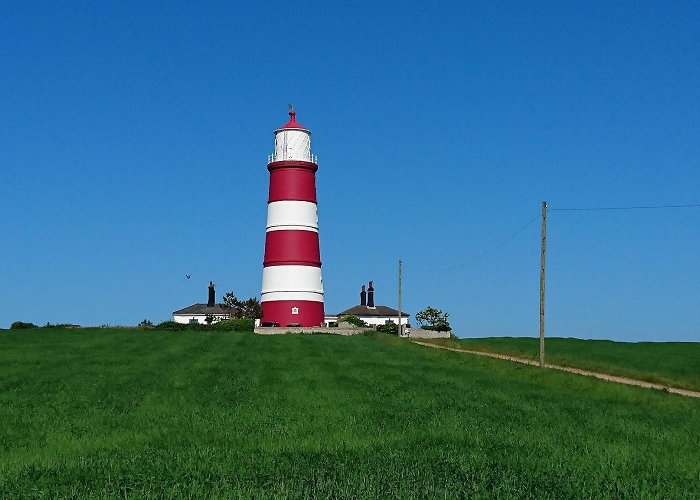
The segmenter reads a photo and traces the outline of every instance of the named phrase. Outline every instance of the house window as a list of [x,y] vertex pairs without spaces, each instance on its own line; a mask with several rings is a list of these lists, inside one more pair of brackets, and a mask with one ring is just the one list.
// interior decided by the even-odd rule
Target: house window
[[299,313],[299,308],[297,307],[292,307],[291,310],[291,314],[294,315],[298,315]]
[[197,318],[192,318],[189,320],[189,324],[199,324],[199,322]]

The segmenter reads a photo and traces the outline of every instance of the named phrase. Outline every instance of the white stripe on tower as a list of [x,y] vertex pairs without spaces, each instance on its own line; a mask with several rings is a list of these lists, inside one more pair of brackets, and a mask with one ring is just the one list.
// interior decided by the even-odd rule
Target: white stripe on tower
[[[321,268],[312,266],[298,265],[278,265],[263,268],[262,293],[263,301],[272,299],[266,295],[273,294],[290,294],[301,293],[305,297],[304,300],[323,301],[323,291],[321,273]],[[274,295],[278,298],[282,295]],[[293,295],[287,295],[289,298]]]
[[286,230],[297,229],[318,232],[318,224],[317,207],[316,203],[305,201],[276,201],[268,204],[268,214],[266,231]]

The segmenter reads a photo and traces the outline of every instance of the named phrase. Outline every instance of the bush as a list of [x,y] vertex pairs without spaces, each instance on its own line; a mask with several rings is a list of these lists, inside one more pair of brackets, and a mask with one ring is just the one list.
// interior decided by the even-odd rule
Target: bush
[[37,328],[37,325],[34,324],[29,322],[24,322],[18,321],[11,324],[10,329],[24,329]]
[[385,323],[387,324],[377,326],[377,331],[379,332],[386,333],[394,335],[398,335],[398,325],[395,323],[391,322],[389,323]]
[[140,328],[150,328],[154,327],[154,325],[150,320],[146,319],[142,320],[137,326]]
[[178,323],[174,321],[165,321],[155,326],[153,329],[163,331],[218,331],[241,332],[252,332],[254,329],[254,319],[241,318],[243,319],[237,319],[225,320],[210,324],[194,324]]
[[170,320],[168,321],[164,321],[155,326],[155,330],[172,331],[184,331],[189,329],[193,329],[192,326],[199,326],[197,325],[191,325],[179,323],[174,321]]
[[206,329],[216,331],[250,332],[254,332],[254,319],[242,318],[240,319],[223,320],[213,324]]
[[343,316],[338,319],[338,323],[345,322],[349,323],[357,327],[363,327],[368,325],[362,320],[356,316],[352,315],[345,315],[347,316]]

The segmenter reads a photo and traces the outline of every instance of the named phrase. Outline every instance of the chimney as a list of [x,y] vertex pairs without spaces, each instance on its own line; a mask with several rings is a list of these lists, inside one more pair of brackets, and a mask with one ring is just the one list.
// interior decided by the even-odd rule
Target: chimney
[[367,306],[371,308],[375,308],[374,299],[374,292],[373,281],[369,281],[369,286],[367,290],[368,294],[367,295]]
[[366,306],[367,298],[367,294],[365,290],[365,285],[362,285],[361,289],[360,298],[360,305],[365,306]]
[[214,284],[211,280],[208,289],[208,300],[207,307],[214,307],[215,305],[215,286]]

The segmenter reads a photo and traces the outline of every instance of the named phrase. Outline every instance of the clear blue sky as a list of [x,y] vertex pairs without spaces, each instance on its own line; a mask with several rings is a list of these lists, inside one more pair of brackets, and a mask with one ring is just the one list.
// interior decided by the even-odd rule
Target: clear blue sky
[[[378,304],[396,306],[397,258],[404,259],[404,305],[411,314],[429,305],[446,310],[460,336],[538,335],[539,221],[534,222],[510,241],[478,258],[538,215],[543,199],[553,208],[700,203],[700,4],[696,2],[366,2],[153,2],[6,2],[0,9],[0,208],[0,327],[15,321],[126,324],[169,319],[172,311],[206,299],[208,280],[215,280],[219,297],[230,289],[243,298],[260,294],[268,177],[266,155],[272,151],[274,129],[287,121],[287,103],[295,103],[299,121],[311,129],[320,167],[317,178],[327,313],[356,305],[361,283],[375,280]],[[551,212],[549,218],[547,303],[548,335],[625,340],[700,340],[700,209],[611,212]]]

